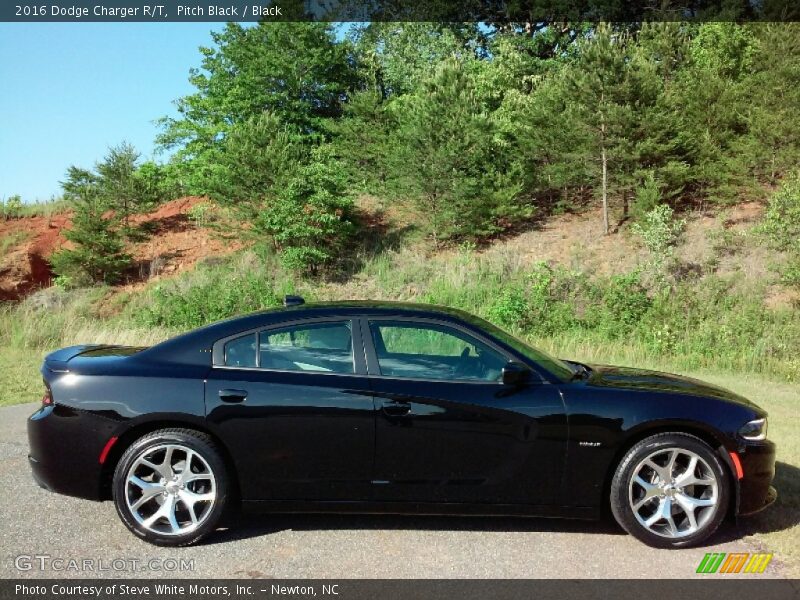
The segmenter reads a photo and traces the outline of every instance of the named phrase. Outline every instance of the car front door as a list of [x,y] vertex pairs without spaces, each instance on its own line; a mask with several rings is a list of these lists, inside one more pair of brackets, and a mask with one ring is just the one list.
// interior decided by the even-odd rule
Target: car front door
[[455,324],[423,319],[372,319],[361,321],[376,409],[375,499],[386,501],[442,502],[543,505],[554,503],[563,474],[567,432],[564,406],[558,390],[533,374],[530,383],[518,387],[501,384],[501,369],[511,357],[487,339]]
[[242,496],[246,500],[366,500],[370,498],[375,436],[375,409],[366,374],[363,346],[359,329],[349,320],[322,320],[285,323],[219,340],[213,348],[214,364],[206,380],[206,414],[220,433],[236,464]]

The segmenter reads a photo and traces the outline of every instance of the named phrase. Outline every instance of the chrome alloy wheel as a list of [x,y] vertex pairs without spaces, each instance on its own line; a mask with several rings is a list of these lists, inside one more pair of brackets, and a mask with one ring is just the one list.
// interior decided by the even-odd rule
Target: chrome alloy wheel
[[639,463],[634,470],[629,485],[629,503],[635,517],[642,526],[654,534],[668,538],[681,538],[698,532],[713,518],[719,502],[719,483],[714,472],[706,461],[696,453],[686,449],[674,447],[656,450]]
[[217,488],[214,475],[208,463],[198,452],[180,444],[163,444],[143,450],[136,458],[127,472],[125,486],[125,497],[128,509],[139,524],[150,531],[162,535],[182,535],[197,529],[211,513],[217,497]]

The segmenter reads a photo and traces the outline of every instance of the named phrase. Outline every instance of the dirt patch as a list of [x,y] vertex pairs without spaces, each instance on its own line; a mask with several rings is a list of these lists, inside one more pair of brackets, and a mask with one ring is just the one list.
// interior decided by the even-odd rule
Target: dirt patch
[[[210,256],[227,254],[243,247],[241,242],[221,239],[208,229],[197,227],[188,215],[191,208],[206,199],[199,197],[185,197],[161,205],[154,212],[131,217],[131,224],[144,226],[149,235],[142,241],[131,245],[126,249],[134,257],[134,266],[126,276],[125,284],[130,285],[155,277],[172,274],[191,268],[199,261]],[[18,300],[38,289],[51,285],[54,276],[48,260],[53,253],[67,244],[63,234],[71,225],[71,213],[47,217],[37,216],[0,222],[0,238],[24,233],[24,241],[8,249],[0,262],[0,300]]]
[[222,239],[218,234],[206,228],[197,227],[190,217],[190,210],[197,204],[207,200],[201,197],[185,197],[166,203],[153,212],[145,215],[137,215],[131,222],[145,227],[150,234],[147,239],[130,247],[127,251],[134,257],[135,271],[126,283],[135,285],[136,282],[173,274],[192,268],[197,262],[212,256],[218,256],[231,253],[242,248],[244,244],[237,240]]
[[554,216],[543,222],[536,228],[494,245],[487,252],[517,253],[523,263],[530,264],[540,261],[573,269],[579,269],[605,275],[626,271],[634,268],[638,261],[645,257],[645,251],[637,245],[625,227],[620,232],[604,235],[602,211],[599,207],[589,209],[580,213],[571,213]]

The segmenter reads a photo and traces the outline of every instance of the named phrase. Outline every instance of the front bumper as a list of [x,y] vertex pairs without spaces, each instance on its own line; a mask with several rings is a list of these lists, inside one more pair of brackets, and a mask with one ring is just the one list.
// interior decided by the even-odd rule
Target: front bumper
[[752,514],[764,509],[775,501],[777,497],[777,490],[771,485],[775,474],[776,447],[773,442],[766,440],[761,442],[749,444],[737,453],[742,465],[743,477],[739,482],[739,504],[737,514],[742,515]]

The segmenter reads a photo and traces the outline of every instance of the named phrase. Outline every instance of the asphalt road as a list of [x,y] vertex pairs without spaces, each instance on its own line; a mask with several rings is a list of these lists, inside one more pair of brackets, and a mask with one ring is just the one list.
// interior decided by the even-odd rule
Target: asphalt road
[[[40,489],[32,480],[27,463],[26,418],[36,409],[34,404],[0,408],[0,543],[3,555],[0,577],[144,577],[399,578],[696,578],[695,569],[706,552],[749,552],[766,550],[740,538],[735,525],[725,524],[706,547],[676,551],[651,549],[610,523],[590,523],[538,519],[494,518],[362,516],[327,515],[244,517],[235,529],[219,532],[200,546],[178,549],[156,548],[137,539],[121,524],[111,502],[99,503],[57,495]],[[781,577],[784,569],[776,558],[762,576]],[[27,560],[24,556],[46,556],[51,558]],[[182,559],[187,570],[178,571]],[[76,567],[95,569],[81,572]]]

